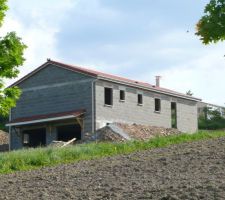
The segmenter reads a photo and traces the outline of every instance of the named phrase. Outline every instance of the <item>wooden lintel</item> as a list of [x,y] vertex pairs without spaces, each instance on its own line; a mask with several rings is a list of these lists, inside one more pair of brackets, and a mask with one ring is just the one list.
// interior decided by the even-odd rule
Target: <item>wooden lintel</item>
[[83,125],[82,118],[75,118],[78,124],[80,125],[81,129],[83,129]]

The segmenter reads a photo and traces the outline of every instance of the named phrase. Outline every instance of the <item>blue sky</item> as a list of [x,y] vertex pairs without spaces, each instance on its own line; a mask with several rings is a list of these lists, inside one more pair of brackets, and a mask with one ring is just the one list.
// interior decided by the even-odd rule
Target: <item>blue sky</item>
[[191,0],[187,1],[173,0],[122,0],[36,0],[32,1],[28,0],[9,0],[10,9],[7,14],[4,25],[1,29],[0,35],[12,30],[16,30],[18,34],[28,46],[25,56],[27,60],[21,70],[20,77],[31,71],[50,58],[67,63],[84,66],[102,71],[152,83],[154,83],[154,75],[161,75],[162,79],[161,83],[163,87],[173,89],[184,93],[190,89],[198,97],[202,98],[206,101],[217,104],[224,105],[225,101],[225,94],[220,91],[225,91],[225,81],[224,77],[225,73],[225,44],[221,43],[204,46],[195,35],[195,24],[202,15],[204,7],[209,0]]

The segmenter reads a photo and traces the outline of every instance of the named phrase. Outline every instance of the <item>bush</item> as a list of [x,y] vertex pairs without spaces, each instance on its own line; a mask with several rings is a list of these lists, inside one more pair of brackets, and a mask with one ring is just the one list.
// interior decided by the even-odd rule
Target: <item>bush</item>
[[223,118],[217,119],[213,118],[209,119],[205,119],[200,117],[198,123],[199,129],[204,130],[214,130],[225,129],[225,119]]

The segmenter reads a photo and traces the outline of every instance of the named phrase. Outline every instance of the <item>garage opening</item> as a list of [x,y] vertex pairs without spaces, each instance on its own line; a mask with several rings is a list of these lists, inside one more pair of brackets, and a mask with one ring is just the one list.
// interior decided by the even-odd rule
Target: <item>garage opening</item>
[[76,138],[76,142],[77,140],[81,140],[81,129],[80,125],[76,124],[71,124],[73,125],[69,125],[59,126],[57,127],[58,141],[66,141],[64,142],[71,140],[71,139]]
[[23,133],[23,146],[32,147],[36,147],[45,146],[46,144],[46,129],[44,128],[40,128],[38,129],[24,130]]

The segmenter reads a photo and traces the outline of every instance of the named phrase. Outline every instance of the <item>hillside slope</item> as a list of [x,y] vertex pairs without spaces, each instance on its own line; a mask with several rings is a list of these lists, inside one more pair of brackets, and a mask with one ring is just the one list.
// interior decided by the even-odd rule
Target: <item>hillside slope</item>
[[164,200],[171,199],[224,199],[225,193],[225,138],[217,138],[219,139],[207,140],[183,144],[152,150],[142,151],[127,155],[121,155],[97,160],[83,161],[73,164],[62,165],[33,171],[21,172],[14,174],[0,176],[0,199],[160,199]]

